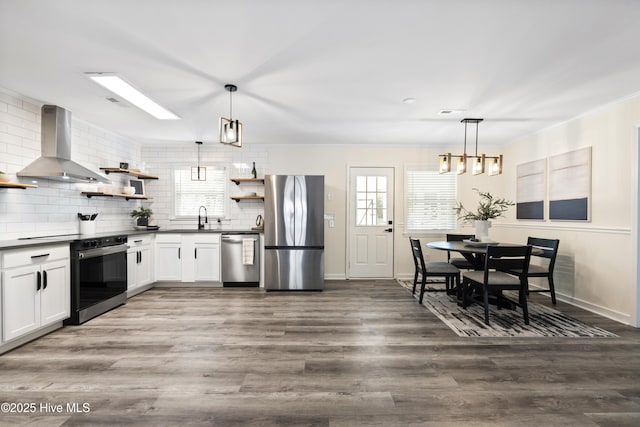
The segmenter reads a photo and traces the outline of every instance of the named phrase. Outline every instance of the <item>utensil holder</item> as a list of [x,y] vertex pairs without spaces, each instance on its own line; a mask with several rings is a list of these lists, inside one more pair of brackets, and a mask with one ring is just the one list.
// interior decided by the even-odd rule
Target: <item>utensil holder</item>
[[95,225],[95,221],[80,221],[80,234],[95,234],[95,229],[96,229]]

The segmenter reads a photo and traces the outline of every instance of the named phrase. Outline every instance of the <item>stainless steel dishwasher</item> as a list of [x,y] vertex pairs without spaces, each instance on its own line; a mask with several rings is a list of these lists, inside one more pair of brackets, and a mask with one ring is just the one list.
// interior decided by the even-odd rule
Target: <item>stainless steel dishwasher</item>
[[257,233],[223,233],[221,239],[222,281],[225,287],[240,286],[251,287],[249,286],[258,287],[260,279],[260,235]]

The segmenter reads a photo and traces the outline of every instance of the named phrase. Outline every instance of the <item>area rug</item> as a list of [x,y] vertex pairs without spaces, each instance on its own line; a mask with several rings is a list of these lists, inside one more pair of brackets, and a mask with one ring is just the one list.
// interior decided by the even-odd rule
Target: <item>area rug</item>
[[[484,324],[484,307],[480,304],[472,304],[466,309],[458,306],[456,297],[448,295],[444,292],[425,292],[422,304],[454,331],[458,336],[465,337],[585,337],[614,338],[618,336],[598,327],[590,326],[576,319],[570,317],[552,308],[536,303],[528,303],[530,325],[525,325],[521,309],[512,310],[506,309],[497,310],[495,306],[490,306],[490,325]],[[413,281],[398,280],[399,284],[411,293]],[[427,288],[440,289],[445,285],[427,284]],[[413,298],[419,299],[419,285]]]

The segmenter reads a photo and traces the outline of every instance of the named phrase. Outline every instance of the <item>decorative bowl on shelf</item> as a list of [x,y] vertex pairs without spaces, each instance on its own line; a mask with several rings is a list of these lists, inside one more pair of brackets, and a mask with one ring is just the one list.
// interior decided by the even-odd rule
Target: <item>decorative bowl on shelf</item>
[[123,194],[127,195],[131,195],[135,194],[135,188],[131,186],[127,186],[123,187]]

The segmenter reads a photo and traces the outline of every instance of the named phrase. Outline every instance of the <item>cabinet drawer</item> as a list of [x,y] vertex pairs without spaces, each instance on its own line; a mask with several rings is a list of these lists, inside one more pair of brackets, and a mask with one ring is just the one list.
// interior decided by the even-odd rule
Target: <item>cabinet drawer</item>
[[157,234],[156,237],[156,243],[178,243],[178,244],[182,242],[182,235],[180,234]]
[[153,236],[151,235],[131,235],[133,236],[128,236],[128,247],[147,246],[152,244],[152,242]]
[[2,268],[11,268],[21,266],[26,266],[55,260],[66,259],[70,258],[70,250],[68,245],[46,245],[42,246],[21,249],[9,250],[1,254],[2,260],[1,264]]
[[221,240],[221,234],[217,233],[202,233],[204,234],[199,234],[187,235],[184,237],[188,237],[192,242],[197,243],[205,243],[220,244]]

